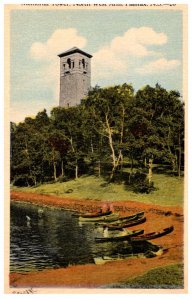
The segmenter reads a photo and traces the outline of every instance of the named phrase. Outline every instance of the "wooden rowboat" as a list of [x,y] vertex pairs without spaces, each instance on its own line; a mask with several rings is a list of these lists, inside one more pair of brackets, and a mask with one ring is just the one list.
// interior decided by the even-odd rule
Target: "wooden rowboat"
[[131,237],[130,240],[132,242],[137,242],[146,241],[154,239],[161,237],[170,233],[175,229],[173,228],[175,227],[171,226],[167,228],[166,228],[161,231],[157,232],[152,232],[147,234],[143,234],[139,236],[135,237]]
[[108,230],[119,230],[123,228],[126,228],[134,226],[140,224],[144,223],[146,221],[146,217],[142,217],[144,218],[138,218],[140,219],[126,221],[121,223],[115,222],[112,224],[106,224],[104,225],[108,227]]
[[106,215],[98,217],[90,217],[92,218],[84,217],[79,217],[79,221],[82,222],[103,222],[114,221],[118,220],[119,216],[119,214],[115,213],[111,213],[110,215]]
[[122,234],[116,235],[118,236],[105,237],[95,238],[95,241],[98,242],[105,242],[122,241],[129,240],[130,238],[144,233],[144,230],[134,230],[136,231],[131,231],[124,234],[124,231],[122,236]]

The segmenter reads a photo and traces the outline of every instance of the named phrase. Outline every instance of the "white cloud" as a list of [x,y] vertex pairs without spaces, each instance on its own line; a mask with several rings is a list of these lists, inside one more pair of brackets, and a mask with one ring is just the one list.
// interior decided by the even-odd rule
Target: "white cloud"
[[48,40],[44,43],[36,42],[32,44],[30,51],[31,57],[32,57],[37,60],[49,61],[55,58],[58,54],[75,46],[79,47],[80,48],[84,48],[87,42],[85,38],[79,35],[78,34],[77,30],[74,28],[71,28],[67,29],[59,29],[55,30]]
[[67,50],[75,46],[80,48],[84,48],[86,46],[87,42],[86,38],[78,34],[77,30],[74,28],[67,29],[56,29],[53,33],[45,43],[37,42],[33,43],[30,50],[30,54],[33,59],[47,63],[39,70],[39,74],[37,77],[39,78],[39,82],[43,82],[43,84],[47,84],[50,88],[51,85],[54,95],[54,99],[59,99],[59,68],[60,68],[58,54]]
[[110,48],[112,51],[118,54],[137,56],[143,56],[152,55],[156,53],[147,49],[147,46],[154,45],[162,45],[166,43],[167,41],[167,36],[163,33],[159,33],[155,32],[152,28],[148,27],[142,27],[138,28],[132,28],[130,29],[122,36],[114,38],[111,43]]
[[93,72],[93,81],[97,82],[97,78],[109,78],[123,74],[127,75],[128,73],[133,72],[133,66],[132,66],[134,59],[141,59],[148,56],[158,56],[163,54],[156,51],[150,50],[149,46],[158,46],[163,45],[167,43],[167,36],[163,33],[159,33],[155,31],[149,27],[142,27],[138,28],[132,28],[127,31],[121,36],[115,37],[110,43],[110,44],[102,48],[95,53],[93,53],[92,66]]
[[116,56],[114,52],[110,51],[110,49],[106,47],[93,54],[92,63],[92,73],[93,77],[100,78],[110,78],[119,73],[125,73],[128,67],[120,57]]
[[180,65],[180,61],[176,60],[167,60],[164,58],[160,58],[160,59],[153,61],[150,62],[146,64],[141,67],[136,69],[136,72],[140,74],[151,74],[163,72],[166,72],[176,68]]

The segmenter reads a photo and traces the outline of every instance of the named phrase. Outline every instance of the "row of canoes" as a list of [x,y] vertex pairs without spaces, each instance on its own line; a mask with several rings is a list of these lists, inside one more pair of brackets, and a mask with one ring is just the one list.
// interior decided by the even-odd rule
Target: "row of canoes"
[[161,237],[170,233],[174,230],[174,227],[172,226],[165,228],[161,231],[158,231],[145,234],[143,229],[139,230],[127,230],[125,229],[139,224],[146,222],[146,217],[144,216],[144,212],[140,212],[129,216],[119,217],[119,214],[108,211],[107,212],[89,213],[79,215],[79,222],[93,222],[97,225],[101,226],[106,229],[113,232],[118,230],[118,233],[114,235],[95,238],[96,242],[106,242],[119,241],[123,241],[127,240],[131,242],[139,242],[146,241],[154,239]]
[[170,233],[174,230],[174,227],[172,226],[166,228],[161,231],[152,232],[147,234],[144,234],[144,230],[137,230],[129,231],[123,235],[121,234],[116,235],[118,236],[105,237],[95,238],[96,242],[105,242],[120,241],[124,241],[126,240],[133,243],[138,242],[142,242],[154,239],[161,237]]

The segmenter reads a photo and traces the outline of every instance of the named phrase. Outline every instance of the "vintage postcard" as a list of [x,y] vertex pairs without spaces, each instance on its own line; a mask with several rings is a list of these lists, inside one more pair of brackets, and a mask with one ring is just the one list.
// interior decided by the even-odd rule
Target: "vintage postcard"
[[187,293],[187,238],[186,149],[185,142],[186,138],[185,113],[187,107],[187,5],[181,4],[65,4],[25,4],[5,5],[5,91],[6,177],[5,231],[6,239],[5,293],[13,294],[128,293],[161,293],[182,294]]

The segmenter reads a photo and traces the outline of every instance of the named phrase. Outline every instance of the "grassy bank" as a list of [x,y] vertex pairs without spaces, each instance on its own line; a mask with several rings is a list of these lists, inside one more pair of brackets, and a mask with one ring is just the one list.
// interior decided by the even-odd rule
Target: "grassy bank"
[[149,194],[137,194],[131,191],[126,190],[125,186],[122,184],[116,184],[112,183],[107,185],[104,179],[92,176],[83,176],[78,179],[66,182],[60,183],[44,184],[37,187],[18,188],[14,187],[11,189],[18,191],[29,192],[34,193],[55,195],[63,197],[83,199],[109,200],[112,201],[122,200],[127,201],[136,201],[155,204],[172,206],[170,205],[176,205],[183,206],[183,193],[184,189],[183,178],[173,177],[161,174],[155,174],[153,178],[154,183],[157,190]]
[[143,275],[130,280],[128,280],[122,283],[116,284],[114,284],[109,287],[116,288],[134,288],[139,289],[137,288],[150,289],[174,289],[183,288],[184,284],[184,279],[183,264],[174,264],[176,265],[172,265],[164,267],[155,268],[151,270]]

